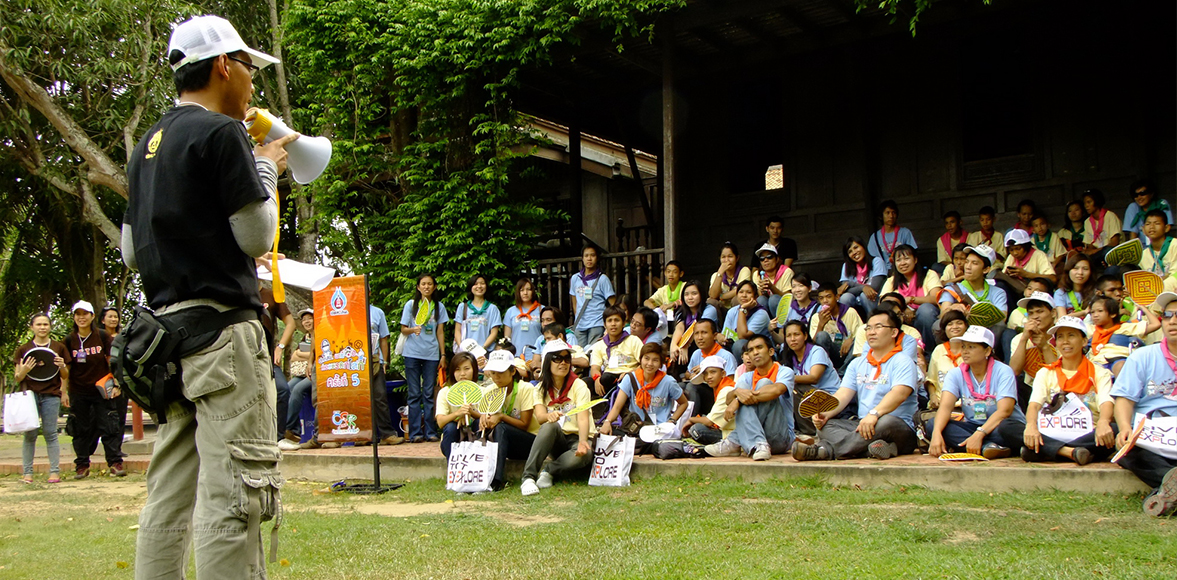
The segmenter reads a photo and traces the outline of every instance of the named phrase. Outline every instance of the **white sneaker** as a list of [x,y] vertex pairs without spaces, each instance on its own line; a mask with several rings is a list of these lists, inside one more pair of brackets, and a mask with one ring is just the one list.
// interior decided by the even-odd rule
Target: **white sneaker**
[[539,489],[535,481],[535,480],[529,478],[523,480],[521,486],[521,492],[523,496],[527,496],[534,495],[539,493]]
[[540,489],[546,489],[552,487],[553,483],[553,479],[550,473],[542,470],[535,482],[536,486]]
[[717,443],[708,445],[704,447],[704,451],[709,455],[713,457],[736,457],[741,455],[741,446],[729,438],[724,439]]
[[770,448],[767,443],[760,443],[755,446],[754,451],[751,456],[752,459],[756,461],[764,461],[770,459],[772,455],[771,454]]
[[278,446],[280,450],[285,451],[297,451],[301,449],[300,445],[297,443],[284,438],[278,442]]

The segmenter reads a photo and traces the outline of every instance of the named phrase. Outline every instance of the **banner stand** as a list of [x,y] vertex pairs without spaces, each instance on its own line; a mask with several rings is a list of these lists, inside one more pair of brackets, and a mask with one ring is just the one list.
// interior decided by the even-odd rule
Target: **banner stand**
[[[366,495],[378,494],[403,487],[404,483],[382,483],[380,476],[379,438],[373,412],[375,408],[374,387],[370,384],[371,372],[371,353],[380,346],[370,341],[369,296],[368,280],[366,276],[333,279],[325,288],[315,292],[314,306],[316,321],[317,337],[324,337],[322,344],[324,359],[335,350],[328,338],[323,336],[334,331],[335,345],[347,345],[340,349],[355,364],[342,366],[335,364],[331,367],[332,371],[344,370],[330,379],[321,364],[317,367],[316,380],[319,386],[320,402],[326,397],[332,404],[327,407],[337,409],[333,414],[341,415],[342,422],[335,424],[345,430],[332,432],[332,436],[351,441],[363,433],[357,421],[356,410],[362,411],[362,398],[355,398],[355,388],[368,387],[368,410],[372,447],[373,478],[371,483],[341,480],[331,485],[331,490]],[[347,399],[331,401],[332,391],[341,386],[351,389]],[[324,428],[330,429],[333,418],[320,417],[316,415],[321,440]],[[328,317],[338,317],[341,322],[327,323]],[[362,307],[362,316],[356,311]]]

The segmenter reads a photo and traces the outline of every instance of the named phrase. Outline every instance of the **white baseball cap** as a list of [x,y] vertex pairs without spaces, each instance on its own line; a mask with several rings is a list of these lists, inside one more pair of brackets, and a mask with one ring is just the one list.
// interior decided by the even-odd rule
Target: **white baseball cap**
[[490,353],[484,371],[505,372],[513,366],[515,357],[509,351],[503,350],[500,350]]
[[710,368],[715,368],[726,369],[725,360],[717,355],[713,355],[704,358],[700,363],[698,373],[691,377],[690,382],[697,385],[705,383],[705,371]]
[[1017,305],[1022,308],[1028,308],[1031,302],[1043,302],[1053,309],[1055,306],[1052,296],[1046,292],[1035,291],[1028,297],[1024,297],[1018,300]]
[[183,66],[225,54],[241,51],[250,55],[253,64],[261,69],[280,61],[275,57],[248,47],[230,22],[218,16],[206,15],[194,17],[178,25],[173,29],[168,48],[168,56],[176,49],[183,54],[183,58],[171,65],[173,70],[177,70]]
[[986,245],[980,244],[982,245],[968,246],[963,250],[966,255],[971,252],[976,254],[987,261],[987,266],[991,266],[995,263],[997,256],[996,251],[992,248]]
[[542,351],[542,358],[546,358],[548,354],[561,352],[564,351],[573,351],[572,347],[563,340],[558,339],[556,340],[548,341],[545,345]]
[[71,313],[81,310],[89,313],[94,314],[95,312],[90,302],[82,300],[74,304],[71,310]]
[[1014,228],[1005,234],[1004,243],[1007,247],[1011,245],[1019,245],[1032,243],[1032,238],[1030,233],[1024,230],[1018,228]]
[[761,253],[766,252],[770,252],[774,255],[779,255],[776,247],[769,243],[765,243],[754,253],[759,258]]
[[1151,306],[1158,312],[1162,312],[1171,302],[1177,301],[1177,293],[1171,292],[1163,292],[1159,294],[1154,302]]
[[[1085,337],[1088,336],[1088,330],[1082,319],[1072,316],[1063,316],[1058,320],[1056,324],[1049,329],[1048,332],[1051,336],[1055,336],[1057,332],[1060,328],[1071,328],[1080,331]],[[1173,296],[1177,299],[1177,294]]]
[[991,347],[994,345],[994,334],[986,327],[975,325],[969,326],[964,334],[956,339],[961,341],[982,344]]

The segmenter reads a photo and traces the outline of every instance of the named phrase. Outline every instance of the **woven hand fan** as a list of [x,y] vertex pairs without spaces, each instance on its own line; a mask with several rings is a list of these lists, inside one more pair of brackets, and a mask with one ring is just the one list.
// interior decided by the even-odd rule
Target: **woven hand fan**
[[819,389],[814,389],[807,394],[801,401],[799,405],[799,412],[802,417],[810,418],[819,413],[827,412],[836,409],[839,403],[838,399],[826,392]]
[[1108,251],[1105,257],[1106,263],[1111,266],[1116,266],[1132,264],[1139,264],[1142,258],[1143,252],[1143,247],[1139,237],[1120,244]]
[[989,327],[1005,320],[1005,315],[998,307],[991,303],[987,302],[979,302],[972,305],[968,317],[968,321],[970,325],[976,325],[985,327]]
[[448,388],[447,401],[454,406],[460,406],[468,404],[476,404],[483,398],[481,388],[475,383],[471,381],[461,381]]

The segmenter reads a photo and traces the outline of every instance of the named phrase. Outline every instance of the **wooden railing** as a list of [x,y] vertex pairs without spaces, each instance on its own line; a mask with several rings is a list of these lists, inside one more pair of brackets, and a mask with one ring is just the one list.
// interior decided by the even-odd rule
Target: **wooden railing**
[[[608,275],[618,296],[624,295],[631,312],[658,288],[662,274],[664,249],[659,248],[637,251],[606,254],[601,257],[600,263],[604,273]],[[539,299],[543,305],[554,305],[567,314],[570,309],[569,285],[572,276],[578,272],[582,263],[578,256],[558,259],[540,260],[529,274],[536,285]]]

